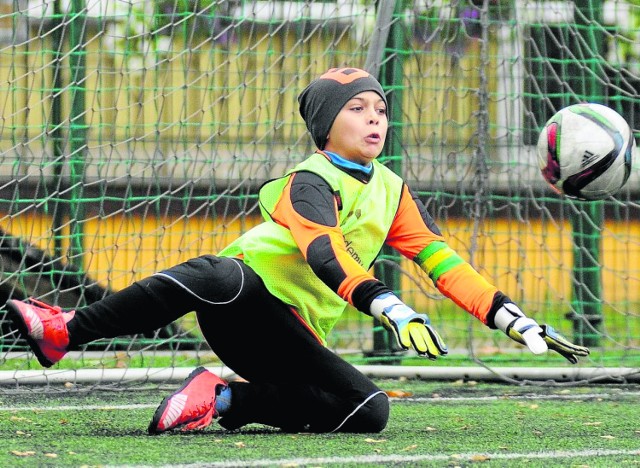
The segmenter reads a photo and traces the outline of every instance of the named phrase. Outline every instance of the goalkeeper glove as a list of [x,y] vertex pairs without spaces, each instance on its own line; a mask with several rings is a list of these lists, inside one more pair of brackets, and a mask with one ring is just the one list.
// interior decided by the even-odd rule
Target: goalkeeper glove
[[404,349],[412,348],[420,355],[433,360],[440,356],[448,354],[448,349],[437,332],[431,327],[429,319],[426,314],[419,314],[402,302],[398,297],[391,293],[384,293],[375,298],[372,302],[370,309],[372,315],[379,320],[386,328],[392,332],[399,346]]
[[548,325],[540,325],[534,320],[525,316],[518,306],[510,302],[506,302],[497,310],[494,321],[497,328],[501,329],[505,334],[515,341],[526,346],[535,354],[541,354],[550,349],[557,352],[574,365],[578,362],[577,356],[587,356],[589,353],[589,349],[582,346],[574,345]]
[[576,345],[570,342],[560,334],[556,332],[554,328],[548,325],[544,324],[540,326],[543,330],[542,335],[549,348],[555,351],[564,357],[573,364],[577,364],[578,361],[577,356],[585,357],[589,355],[590,351],[587,347]]

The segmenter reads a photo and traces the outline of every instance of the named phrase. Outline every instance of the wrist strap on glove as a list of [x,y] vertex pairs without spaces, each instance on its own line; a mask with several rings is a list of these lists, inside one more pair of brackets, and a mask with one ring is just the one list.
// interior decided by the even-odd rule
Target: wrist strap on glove
[[375,298],[372,302],[370,309],[372,315],[378,319],[386,328],[392,332],[399,346],[404,349],[414,349],[419,355],[434,359],[447,354],[448,350],[437,331],[430,324],[429,318],[424,314],[419,314],[401,301],[398,297],[391,293],[385,293]]
[[376,297],[372,302],[370,308],[371,315],[379,320],[381,320],[383,313],[390,311],[394,306],[399,305],[405,305],[395,294],[391,293],[385,293]]
[[533,354],[542,354],[548,350],[548,346],[541,334],[543,330],[536,321],[525,316],[518,306],[510,302],[505,302],[496,313],[494,321],[495,325],[513,340],[528,347]]

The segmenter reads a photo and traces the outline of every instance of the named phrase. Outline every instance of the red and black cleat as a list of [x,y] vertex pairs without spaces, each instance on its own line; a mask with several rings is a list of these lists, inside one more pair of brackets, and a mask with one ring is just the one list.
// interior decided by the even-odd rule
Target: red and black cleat
[[148,429],[149,434],[156,434],[178,428],[184,431],[196,430],[206,428],[217,415],[215,407],[216,398],[222,389],[228,385],[226,381],[202,367],[199,367],[192,372],[178,390],[164,399],[155,412]]
[[7,301],[7,315],[12,321],[15,327],[31,348],[41,365],[45,367],[50,367],[62,359],[67,352],[67,348],[69,344],[69,338],[67,323],[75,316],[75,311],[63,312],[60,307],[48,305],[31,297],[28,301],[11,300]]

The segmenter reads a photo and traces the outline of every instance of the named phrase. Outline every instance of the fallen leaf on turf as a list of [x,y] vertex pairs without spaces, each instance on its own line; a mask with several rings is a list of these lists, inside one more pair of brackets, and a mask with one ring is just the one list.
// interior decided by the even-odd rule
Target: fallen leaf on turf
[[120,352],[116,354],[116,363],[115,367],[118,368],[127,368],[128,366],[129,358],[127,354],[128,353]]
[[235,442],[234,445],[239,448],[244,448],[246,446],[244,442]]
[[386,439],[379,439],[367,438],[363,440],[367,443],[383,443],[387,441]]
[[609,440],[614,439],[615,439],[615,436],[608,435],[599,436],[601,437],[601,438]]
[[428,427],[425,428],[425,430],[430,432],[437,431],[437,429],[433,427],[428,426]]
[[25,417],[13,416],[12,417],[11,415],[10,420],[15,422],[19,421],[32,422],[32,421]]
[[486,455],[472,455],[474,456],[470,457],[470,460],[474,462],[479,462],[486,461],[490,460],[490,457]]
[[528,407],[531,409],[535,409],[539,408],[539,405],[537,404],[532,404]]
[[401,390],[388,390],[390,391],[386,391],[386,393],[389,397],[396,398],[407,398],[413,396],[413,394],[414,393]]
[[602,424],[602,422],[587,422],[583,424],[586,426],[598,426]]
[[56,458],[59,456],[55,453],[45,453],[44,456],[50,458]]
[[413,444],[413,445],[408,446],[402,449],[402,451],[408,451],[415,450],[418,446],[417,444]]
[[479,347],[476,351],[477,354],[482,355],[493,355],[502,354],[503,352],[499,347],[493,346],[482,346],[484,347]]
[[27,457],[35,455],[36,452],[34,451],[22,451],[12,450],[10,453],[16,456],[21,457]]

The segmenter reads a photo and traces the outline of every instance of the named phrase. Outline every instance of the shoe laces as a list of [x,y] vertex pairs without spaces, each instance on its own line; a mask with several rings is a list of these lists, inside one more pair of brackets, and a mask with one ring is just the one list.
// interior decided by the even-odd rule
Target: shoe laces
[[194,406],[193,411],[189,412],[188,415],[189,418],[196,418],[189,421],[196,421],[205,417],[208,413],[213,407],[214,417],[215,415],[215,402],[212,401],[209,405],[205,402],[200,404],[196,403]]
[[53,313],[54,314],[62,313],[62,309],[58,306],[53,306],[44,302],[41,301],[34,298],[29,298],[29,301],[33,304],[39,307],[47,310]]
[[204,405],[195,405],[196,415],[192,412],[188,415],[188,419],[177,426],[183,431],[187,431],[206,428],[214,418],[218,416],[214,405],[207,406],[205,403]]

